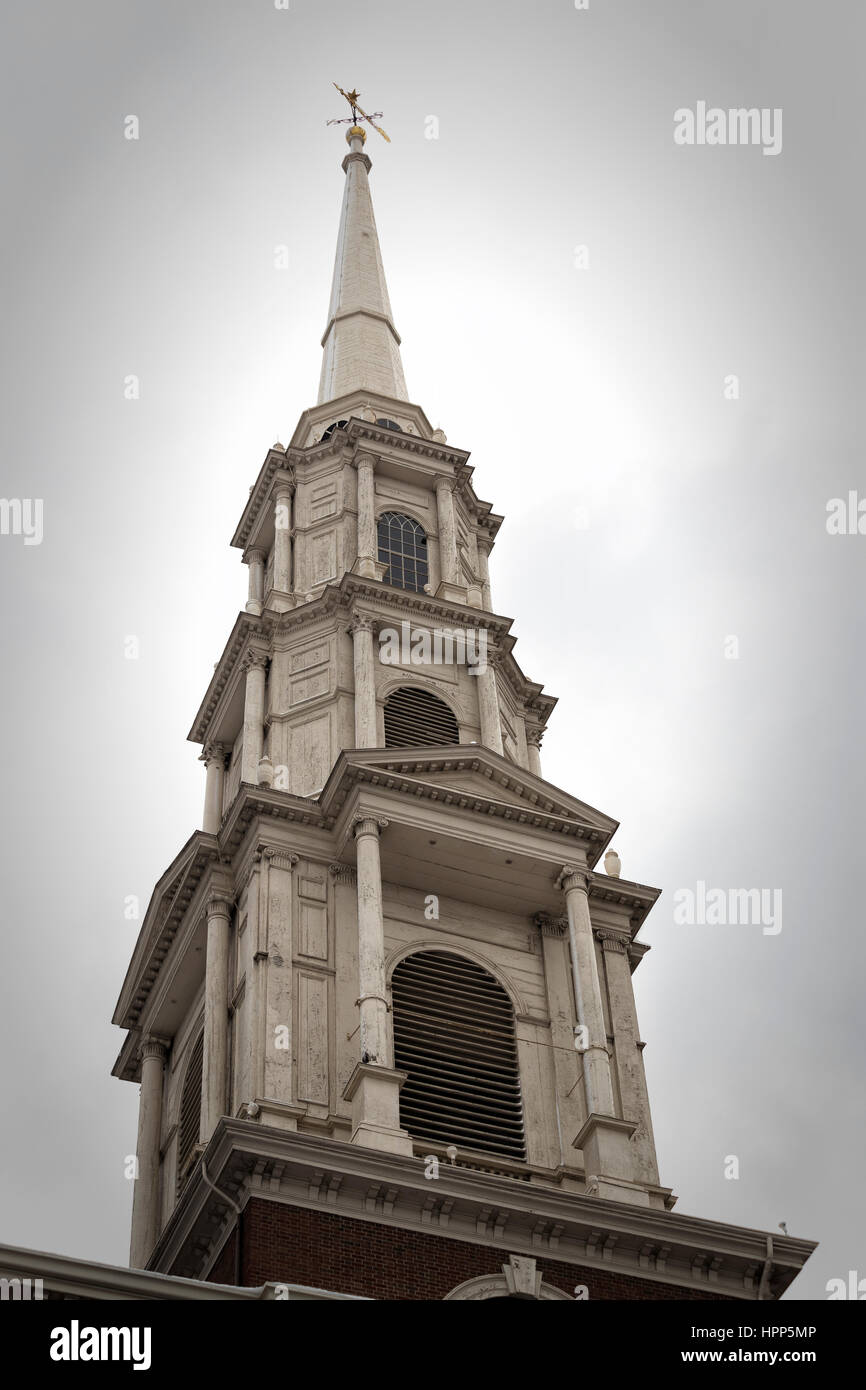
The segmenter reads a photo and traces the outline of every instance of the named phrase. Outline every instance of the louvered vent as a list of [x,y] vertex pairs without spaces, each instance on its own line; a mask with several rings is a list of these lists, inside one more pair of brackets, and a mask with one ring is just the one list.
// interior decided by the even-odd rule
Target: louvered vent
[[400,1095],[400,1124],[416,1138],[502,1156],[519,1161],[526,1158],[513,1009],[507,994],[491,974],[469,960],[447,952],[429,951],[409,956],[396,967],[392,978],[395,1066],[409,1075]]
[[199,1142],[203,1072],[203,1031],[198,1037],[192,1050],[185,1074],[182,1091],[178,1127],[178,1154],[177,1173],[180,1180],[185,1177],[187,1165],[194,1149]]
[[385,747],[396,747],[452,745],[459,744],[459,728],[454,714],[447,704],[428,690],[418,686],[397,688],[386,700],[384,710]]

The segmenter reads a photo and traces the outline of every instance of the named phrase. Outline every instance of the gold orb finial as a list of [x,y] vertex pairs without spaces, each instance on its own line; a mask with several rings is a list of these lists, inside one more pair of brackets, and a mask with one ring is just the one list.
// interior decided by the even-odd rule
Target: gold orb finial
[[351,144],[352,138],[359,138],[363,145],[366,141],[367,136],[365,130],[358,125],[354,125],[349,128],[346,137],[347,143]]

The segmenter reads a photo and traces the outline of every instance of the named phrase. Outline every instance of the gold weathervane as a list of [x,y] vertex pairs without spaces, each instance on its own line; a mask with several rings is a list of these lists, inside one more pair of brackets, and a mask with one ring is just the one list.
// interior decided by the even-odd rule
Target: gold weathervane
[[384,139],[390,143],[390,138],[387,134],[376,122],[376,118],[381,118],[383,112],[377,112],[372,116],[368,115],[358,104],[359,93],[355,90],[347,93],[338,84],[334,83],[335,87],[348,102],[352,110],[352,116],[348,118],[337,118],[327,121],[326,125],[345,124],[351,122],[357,125],[359,118],[368,122]]

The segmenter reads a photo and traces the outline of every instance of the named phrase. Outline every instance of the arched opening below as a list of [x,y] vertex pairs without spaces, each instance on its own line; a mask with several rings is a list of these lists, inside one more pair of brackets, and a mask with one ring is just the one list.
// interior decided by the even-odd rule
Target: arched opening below
[[473,961],[447,951],[422,951],[404,958],[393,971],[392,984],[395,1066],[408,1075],[400,1095],[400,1123],[415,1138],[523,1162],[526,1157],[514,1014],[509,996],[493,975]]

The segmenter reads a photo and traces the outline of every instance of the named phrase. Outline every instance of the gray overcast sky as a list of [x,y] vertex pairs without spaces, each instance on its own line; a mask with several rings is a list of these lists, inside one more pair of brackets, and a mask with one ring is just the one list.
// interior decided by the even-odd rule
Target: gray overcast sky
[[[122,1036],[109,1020],[139,924],[123,920],[127,894],[142,900],[200,819],[204,776],[185,735],[245,592],[245,572],[228,541],[266,450],[315,399],[342,183],[343,136],[324,122],[343,113],[331,81],[357,86],[393,139],[370,138],[373,194],[410,397],[473,458],[477,491],[507,517],[492,562],[495,608],[514,617],[520,665],[561,699],[542,751],[545,776],[617,818],[624,875],[665,889],[642,934],[654,946],[635,979],[662,1177],[681,1196],[677,1210],[822,1241],[792,1296],[821,1299],[828,1279],[866,1270],[863,1198],[863,921],[855,878],[863,823],[862,586],[866,537],[827,535],[827,500],[866,490],[862,454],[862,9],[800,0],[592,0],[587,12],[567,0],[347,4],[153,0],[5,5],[0,87],[3,169],[3,496],[44,499],[44,543],[0,536],[3,652],[3,958],[0,1030],[6,1139],[0,1151],[0,1240],[125,1263],[131,1198],[122,1158],[134,1150],[138,1091],[108,1076]],[[783,109],[783,150],[675,145],[673,112],[698,103]],[[783,930],[675,924],[675,892],[697,884],[783,890]],[[140,141],[122,138],[127,114],[140,117]],[[141,400],[123,399],[129,373],[141,378]],[[124,660],[126,636],[140,638],[140,660]],[[739,1180],[724,1178],[726,1155],[740,1158]],[[739,400],[724,398],[728,375],[740,378]],[[274,269],[276,245],[289,247],[288,268]]]

